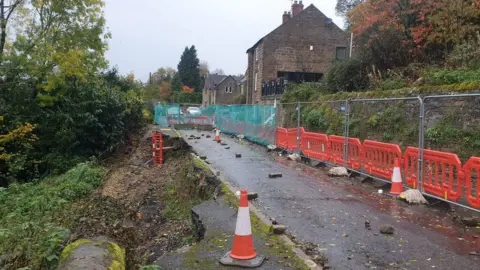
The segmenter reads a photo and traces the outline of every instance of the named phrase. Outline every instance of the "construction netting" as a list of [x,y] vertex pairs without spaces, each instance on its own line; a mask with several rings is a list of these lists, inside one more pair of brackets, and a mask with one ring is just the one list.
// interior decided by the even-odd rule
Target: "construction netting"
[[154,120],[156,124],[162,127],[168,127],[168,126],[173,124],[177,124],[181,122],[181,115],[180,105],[178,104],[155,104],[154,110],[155,110]]
[[215,110],[216,118],[216,123],[222,132],[237,135],[244,135],[247,139],[264,145],[275,144],[276,110],[274,106],[260,105],[234,105],[224,106],[218,105]]

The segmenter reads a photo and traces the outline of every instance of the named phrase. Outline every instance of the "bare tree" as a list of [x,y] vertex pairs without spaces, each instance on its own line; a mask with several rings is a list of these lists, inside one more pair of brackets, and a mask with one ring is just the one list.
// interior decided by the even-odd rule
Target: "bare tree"
[[216,69],[212,72],[212,74],[225,75],[225,72],[221,69],[218,68]]
[[8,23],[15,9],[25,1],[23,0],[0,0],[0,27],[1,31],[0,36],[0,63],[3,56],[3,54],[6,42],[7,34],[7,29]]

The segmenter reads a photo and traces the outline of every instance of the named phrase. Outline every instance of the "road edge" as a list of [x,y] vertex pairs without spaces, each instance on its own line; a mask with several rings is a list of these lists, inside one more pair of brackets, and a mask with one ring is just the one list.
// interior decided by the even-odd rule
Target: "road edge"
[[[306,254],[299,248],[296,245],[287,235],[283,234],[284,235],[278,235],[281,239],[287,246],[291,247],[296,256],[302,260],[310,269],[315,270],[323,270],[323,267],[318,265]],[[194,156],[200,161],[215,175],[234,195],[237,191],[241,190],[235,186],[230,182],[229,182],[227,178],[221,174],[219,170],[217,170],[210,165],[199,158]],[[259,219],[259,220],[267,226],[271,226],[271,222],[269,218],[258,210],[253,204],[249,204],[249,208],[251,213],[255,214]]]

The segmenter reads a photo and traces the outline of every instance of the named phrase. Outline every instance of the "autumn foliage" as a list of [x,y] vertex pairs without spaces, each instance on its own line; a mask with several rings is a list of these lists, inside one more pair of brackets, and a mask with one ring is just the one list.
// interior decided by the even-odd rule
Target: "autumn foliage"
[[194,88],[192,88],[186,85],[183,85],[182,88],[182,92],[185,93],[192,93],[194,92]]
[[444,0],[367,0],[348,11],[347,18],[361,48],[376,54],[383,53],[387,55],[394,53],[398,55],[381,58],[380,64],[401,65],[414,61],[425,61],[425,59],[444,60],[446,56],[456,46],[475,36],[480,29],[480,0],[464,0],[460,1]]

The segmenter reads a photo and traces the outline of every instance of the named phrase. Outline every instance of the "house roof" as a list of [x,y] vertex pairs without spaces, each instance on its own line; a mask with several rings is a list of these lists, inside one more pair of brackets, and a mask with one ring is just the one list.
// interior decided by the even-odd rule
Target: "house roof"
[[294,17],[288,20],[287,22],[283,23],[279,26],[270,32],[259,40],[250,48],[245,52],[248,53],[256,49],[256,48],[264,39],[264,38],[268,36],[278,29],[280,29],[286,26],[286,25],[295,23],[295,18],[297,18],[305,14],[305,11],[309,9],[315,9],[326,17],[319,9],[312,4],[311,4]]

